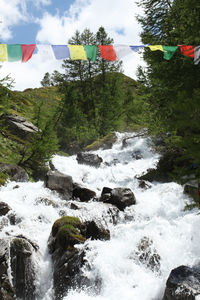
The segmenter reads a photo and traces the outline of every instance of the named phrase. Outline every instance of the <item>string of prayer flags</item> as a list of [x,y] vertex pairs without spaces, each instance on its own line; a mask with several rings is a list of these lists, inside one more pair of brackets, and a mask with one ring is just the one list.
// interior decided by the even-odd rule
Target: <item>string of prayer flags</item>
[[0,61],[7,61],[12,62],[19,61],[26,62],[31,58],[36,46],[36,44],[27,45],[21,44],[23,45],[17,44],[0,44]]
[[[190,57],[194,59],[194,64],[197,65],[200,61],[200,46],[184,45],[173,46],[159,45],[122,45],[120,44],[108,45],[55,45],[48,45],[38,44],[37,47],[38,53],[42,60],[52,59],[61,60],[65,59],[78,60],[89,60],[95,63],[97,55],[97,51],[100,51],[101,57],[102,59],[110,61],[114,61],[119,60],[133,52],[138,52],[140,49],[148,47],[151,51],[156,51],[158,50],[163,52],[163,58],[167,60],[171,59],[178,48],[180,48],[181,53],[186,56]],[[31,58],[36,48],[36,44],[0,44],[0,62],[13,62],[17,61],[26,62]]]

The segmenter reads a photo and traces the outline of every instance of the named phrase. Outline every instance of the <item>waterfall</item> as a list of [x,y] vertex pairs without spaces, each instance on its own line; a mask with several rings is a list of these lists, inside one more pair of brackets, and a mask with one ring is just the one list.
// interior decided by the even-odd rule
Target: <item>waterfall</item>
[[[47,243],[53,223],[63,215],[77,216],[82,220],[94,220],[98,223],[101,223],[110,230],[111,236],[109,241],[88,240],[82,245],[76,247],[87,249],[86,255],[90,268],[83,270],[90,279],[97,276],[103,281],[100,294],[95,294],[86,288],[79,290],[72,290],[62,300],[142,300],[159,300],[163,297],[166,281],[172,268],[182,265],[193,265],[199,261],[199,250],[200,238],[198,226],[200,219],[196,209],[189,211],[184,210],[186,203],[191,201],[188,196],[183,193],[183,187],[174,182],[168,183],[148,182],[149,188],[140,188],[137,176],[142,175],[147,169],[155,167],[160,156],[153,151],[150,137],[134,137],[134,133],[117,133],[117,140],[112,149],[93,151],[102,158],[103,162],[99,168],[78,164],[76,156],[64,157],[56,155],[53,159],[53,163],[57,170],[72,177],[74,182],[81,184],[94,191],[99,197],[103,188],[128,187],[133,191],[136,198],[136,204],[127,208],[119,213],[117,223],[113,224],[107,205],[97,201],[91,201],[87,203],[74,201],[80,209],[71,209],[71,201],[62,200],[57,193],[45,188],[44,183],[40,181],[35,183],[22,183],[10,182],[0,188],[0,201],[6,202],[12,209],[16,219],[15,226],[9,223],[0,230],[1,238],[23,235],[38,245],[39,249],[34,255],[34,263],[37,271],[36,286],[36,300],[53,300],[52,277],[52,267],[51,258],[48,252]],[[141,251],[142,247],[148,247],[146,254],[142,256]],[[134,153],[140,153],[139,159],[135,158]],[[123,138],[127,138],[125,147],[123,147]]]

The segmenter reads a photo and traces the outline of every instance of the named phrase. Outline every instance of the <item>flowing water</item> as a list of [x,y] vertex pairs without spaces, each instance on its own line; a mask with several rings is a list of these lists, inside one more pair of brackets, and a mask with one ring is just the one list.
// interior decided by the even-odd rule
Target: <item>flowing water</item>
[[[7,224],[0,233],[0,237],[15,236],[21,234],[39,245],[39,252],[34,254],[34,260],[37,271],[37,300],[53,300],[52,279],[52,267],[51,260],[47,247],[47,241],[54,221],[64,215],[78,216],[82,220],[95,220],[98,224],[102,224],[110,230],[111,236],[110,241],[93,241],[89,240],[83,245],[76,247],[87,247],[87,259],[92,269],[85,269],[86,276],[93,278],[97,276],[102,279],[102,288],[100,294],[95,295],[85,288],[81,291],[73,290],[62,300],[161,300],[164,293],[165,285],[170,272],[174,268],[181,265],[191,266],[199,262],[199,246],[200,242],[199,227],[200,218],[197,209],[190,211],[184,211],[186,203],[192,201],[183,192],[183,187],[175,183],[149,183],[150,188],[144,189],[140,188],[136,176],[140,175],[149,168],[155,167],[160,156],[151,150],[151,142],[149,138],[136,137],[127,139],[127,146],[123,149],[122,142],[125,137],[130,137],[135,134],[125,133],[121,134],[117,133],[118,139],[111,150],[99,150],[94,152],[104,159],[100,168],[95,168],[77,163],[76,156],[67,157],[55,156],[52,161],[58,170],[73,177],[73,181],[81,184],[93,190],[100,196],[103,187],[128,187],[134,192],[136,199],[136,205],[126,208],[124,212],[119,212],[117,225],[112,223],[112,207],[94,200],[87,203],[75,202],[81,209],[75,210],[70,208],[70,201],[62,200],[57,193],[45,188],[43,182],[30,183],[21,183],[11,182],[0,189],[0,200],[8,203],[16,215],[17,225]],[[139,259],[137,254],[141,240],[150,240],[150,251],[159,259],[158,268],[151,268]],[[142,158],[137,160],[133,158],[133,153],[140,150]],[[0,224],[5,221],[6,217],[0,217]]]

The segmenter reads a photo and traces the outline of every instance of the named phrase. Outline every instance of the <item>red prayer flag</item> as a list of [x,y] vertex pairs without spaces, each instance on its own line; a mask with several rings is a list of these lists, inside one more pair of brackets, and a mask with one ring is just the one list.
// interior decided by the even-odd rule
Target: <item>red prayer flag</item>
[[183,45],[179,45],[181,51],[183,55],[184,55],[194,58],[194,46],[188,45],[187,46]]
[[31,44],[27,45],[23,44],[21,45],[22,49],[22,62],[26,62],[31,58],[34,51],[36,47],[36,44]]
[[101,53],[102,58],[106,60],[112,61],[116,61],[116,53],[112,45],[99,45],[98,47]]

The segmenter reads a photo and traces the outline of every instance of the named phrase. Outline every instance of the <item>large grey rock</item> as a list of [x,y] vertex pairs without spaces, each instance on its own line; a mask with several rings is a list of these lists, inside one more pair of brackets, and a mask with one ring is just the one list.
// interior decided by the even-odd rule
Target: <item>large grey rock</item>
[[0,172],[1,172],[8,174],[10,180],[20,182],[27,182],[29,179],[29,177],[27,173],[22,167],[15,165],[4,163],[0,163]]
[[73,188],[73,181],[71,176],[67,175],[64,174],[58,171],[51,171],[51,170],[47,173],[46,178],[46,187],[52,190],[54,190],[58,192],[67,200],[72,198]]
[[[36,288],[35,284],[36,275],[34,266],[34,262],[32,258],[33,252],[39,248],[33,245],[35,244],[31,242],[24,237],[9,237],[0,240],[0,287],[1,285],[0,294],[0,299],[3,300],[19,299],[28,300],[36,300]],[[11,283],[10,278],[9,274],[11,270],[12,281]]]
[[104,187],[101,194],[100,201],[104,202],[105,203],[109,203],[115,205],[119,210],[123,210],[127,207],[135,204],[136,202],[135,196],[134,195],[130,188],[116,188],[112,189],[105,187]]
[[183,265],[172,270],[167,281],[164,295],[163,300],[195,300],[195,296],[200,294],[200,267],[199,265],[191,268]]
[[5,124],[12,134],[17,135],[19,138],[24,139],[30,139],[34,134],[34,133],[38,132],[38,128],[33,124],[30,122],[29,122],[24,118],[17,115],[5,115],[3,116],[4,122]]
[[95,167],[99,167],[103,160],[103,159],[96,154],[94,154],[86,152],[80,152],[77,154],[77,158],[76,158],[79,164],[84,164],[89,165]]
[[110,237],[110,232],[102,227],[97,226],[94,221],[88,221],[83,223],[77,218],[66,216],[59,219],[54,223],[48,243],[49,250],[52,255],[53,265],[53,274],[55,297],[56,300],[61,300],[68,293],[70,289],[82,289],[86,287],[88,292],[89,290],[97,292],[100,288],[101,284],[101,280],[96,276],[93,278],[88,278],[83,271],[83,269],[90,269],[91,267],[88,263],[86,257],[85,249],[79,249],[74,246],[77,244],[84,243],[85,240],[89,238],[94,239],[108,240]]

